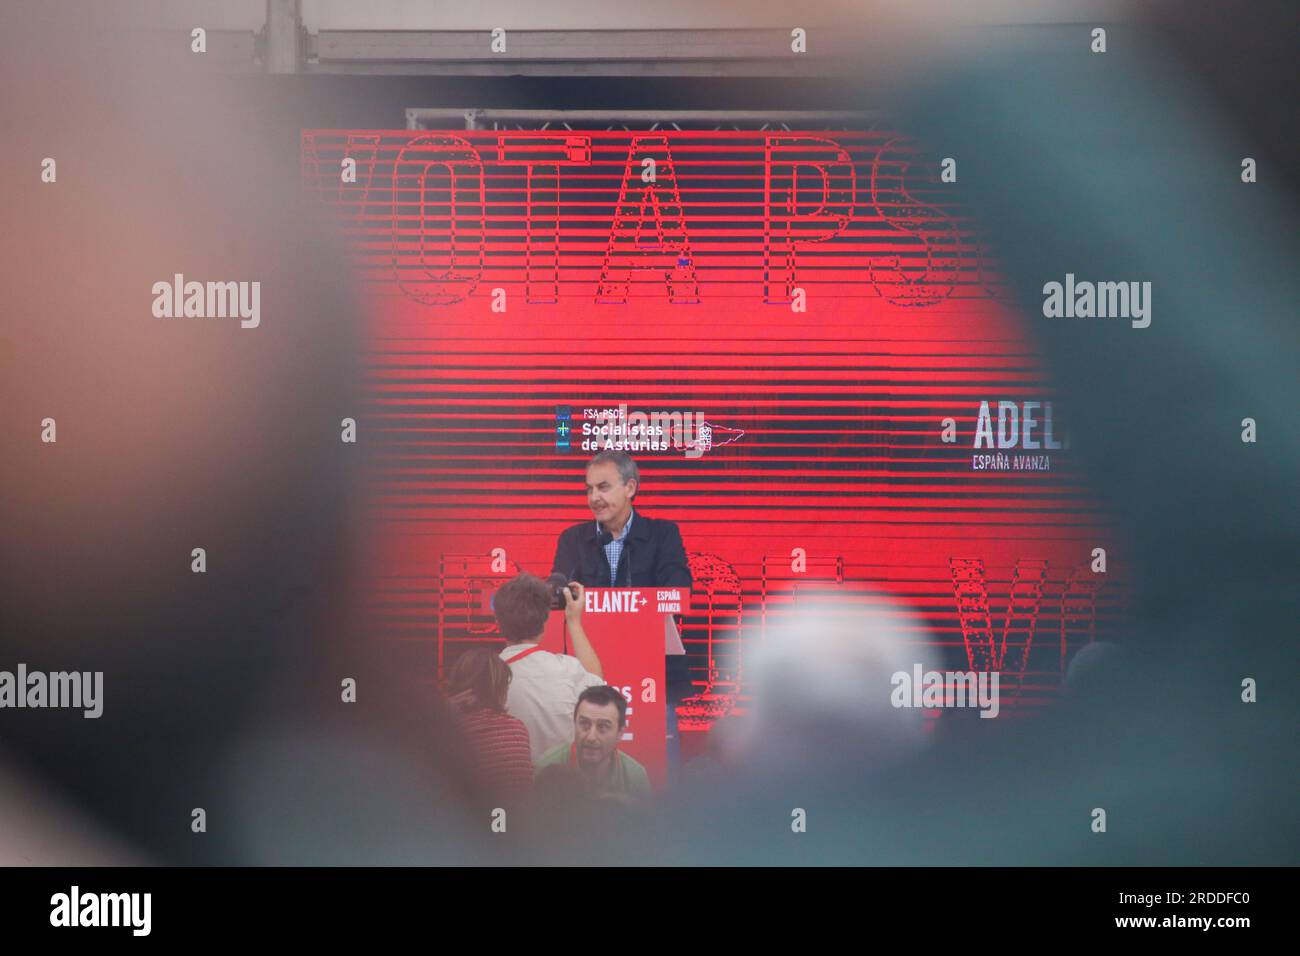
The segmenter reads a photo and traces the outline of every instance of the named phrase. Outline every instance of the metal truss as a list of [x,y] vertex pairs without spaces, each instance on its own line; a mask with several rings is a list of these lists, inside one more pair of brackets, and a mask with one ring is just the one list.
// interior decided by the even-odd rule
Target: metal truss
[[[493,44],[493,30],[306,30],[302,20],[301,0],[267,0],[267,18],[261,31],[209,31],[209,54],[203,65],[224,72],[409,75],[605,77],[746,77],[757,78],[842,77],[861,67],[861,52],[844,30],[806,22],[801,28],[800,51],[795,53],[791,28],[614,29],[506,29],[499,43]],[[172,31],[168,46],[188,49],[187,31]]]
[[883,114],[872,112],[820,111],[682,110],[611,110],[577,109],[563,110],[448,108],[408,108],[405,112],[407,130],[444,129],[463,126],[465,130],[594,130],[727,130],[786,131],[798,129],[863,129],[866,124],[881,118]]

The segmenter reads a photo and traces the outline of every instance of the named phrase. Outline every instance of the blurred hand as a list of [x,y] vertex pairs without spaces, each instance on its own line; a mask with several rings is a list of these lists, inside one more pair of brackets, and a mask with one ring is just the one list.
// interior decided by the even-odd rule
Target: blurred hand
[[565,612],[566,622],[571,625],[576,624],[580,622],[585,602],[585,587],[580,583],[570,581],[563,592],[565,603]]

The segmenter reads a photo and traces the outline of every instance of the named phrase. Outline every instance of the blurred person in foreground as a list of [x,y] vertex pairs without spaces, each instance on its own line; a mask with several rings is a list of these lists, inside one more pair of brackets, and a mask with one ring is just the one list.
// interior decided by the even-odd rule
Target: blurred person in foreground
[[[844,107],[893,105],[896,128],[963,169],[952,189],[990,239],[1028,335],[1040,345],[1088,483],[1123,536],[1135,592],[1125,617],[1125,654],[1091,686],[1030,721],[962,721],[959,733],[940,736],[920,758],[882,774],[870,764],[807,756],[801,772],[719,783],[676,811],[680,836],[650,850],[658,861],[987,865],[1291,865],[1300,859],[1300,837],[1293,805],[1298,697],[1283,690],[1297,669],[1300,647],[1291,636],[1300,613],[1300,518],[1293,493],[1300,475],[1294,306],[1297,297],[1295,210],[1294,112],[1279,107],[1290,93],[1296,20],[1281,4],[1261,4],[1245,19],[1229,7],[1205,3],[1119,5],[1098,20],[1107,25],[1108,52],[1091,50],[1092,23],[1073,9],[1044,13],[1041,5],[1000,6],[1001,25],[969,6],[931,2],[863,7],[845,2],[842,35],[861,41],[858,83],[842,84]],[[1043,316],[1045,284],[1068,273],[1106,280],[1152,282],[1151,327]],[[808,830],[795,841],[774,822],[792,807],[807,809]],[[1247,677],[1280,690],[1250,703],[1242,698]],[[1088,813],[1105,807],[1112,825],[1104,836],[1090,829]],[[1258,442],[1242,441],[1246,416],[1261,423]],[[1245,156],[1269,175],[1243,180]]]
[[483,648],[472,648],[461,655],[451,669],[447,689],[449,700],[455,711],[462,736],[484,794],[492,801],[526,798],[532,789],[533,769],[527,727],[518,719],[506,713],[506,699],[512,676],[510,668],[495,654]]
[[[93,863],[120,859],[178,864],[438,863],[499,852],[486,825],[467,808],[469,776],[454,755],[455,729],[397,646],[362,637],[358,592],[370,539],[362,522],[357,474],[382,441],[358,408],[358,353],[366,318],[330,219],[300,196],[299,117],[329,94],[249,85],[210,71],[138,4],[48,3],[7,7],[0,43],[0,128],[13,155],[57,158],[57,182],[19,174],[0,178],[7,223],[25,238],[0,258],[7,313],[0,359],[0,390],[13,421],[0,478],[7,519],[0,545],[0,659],[37,668],[103,672],[103,714],[95,721],[48,709],[6,710],[0,720],[0,826],[23,839],[0,839],[0,863]],[[259,324],[152,315],[150,287],[178,272],[193,280],[260,282]],[[343,444],[338,427],[347,415],[374,441]],[[47,417],[57,420],[57,442],[43,443],[33,427]],[[207,554],[203,574],[191,564],[197,547]]]

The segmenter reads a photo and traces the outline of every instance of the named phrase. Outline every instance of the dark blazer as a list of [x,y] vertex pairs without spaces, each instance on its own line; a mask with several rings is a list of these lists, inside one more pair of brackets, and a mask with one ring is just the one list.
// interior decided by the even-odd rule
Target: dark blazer
[[[637,509],[620,557],[617,575],[618,586],[626,587],[691,587],[692,581],[679,528],[674,521],[649,518]],[[567,528],[558,539],[552,571],[560,573],[587,586],[610,587],[609,563],[603,548],[597,541],[597,525],[593,518]]]

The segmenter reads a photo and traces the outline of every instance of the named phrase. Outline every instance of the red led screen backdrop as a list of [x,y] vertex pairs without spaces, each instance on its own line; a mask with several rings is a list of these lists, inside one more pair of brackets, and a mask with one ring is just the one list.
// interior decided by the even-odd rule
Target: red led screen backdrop
[[705,729],[713,717],[746,705],[745,644],[817,594],[870,603],[884,596],[911,609],[926,626],[916,632],[953,669],[1002,670],[1003,714],[1026,714],[1058,693],[1069,654],[1115,625],[1125,602],[1124,567],[1114,556],[1114,530],[1072,466],[1065,421],[1027,333],[1026,318],[1009,306],[975,224],[956,205],[939,161],[889,131],[307,131],[302,134],[303,186],[343,218],[367,297],[366,402],[355,417],[381,463],[369,483],[369,517],[383,544],[372,571],[376,639],[404,646],[431,677],[469,643],[496,639],[484,594],[518,569],[548,573],[558,532],[585,517],[584,462],[599,447],[631,450],[643,470],[638,509],[679,522],[695,579],[690,611],[681,622],[697,696],[680,711],[684,729]]

